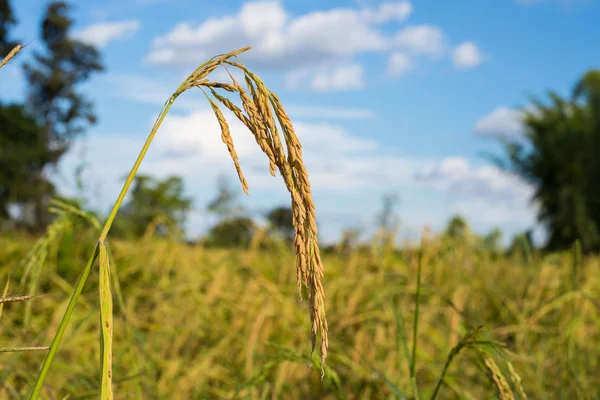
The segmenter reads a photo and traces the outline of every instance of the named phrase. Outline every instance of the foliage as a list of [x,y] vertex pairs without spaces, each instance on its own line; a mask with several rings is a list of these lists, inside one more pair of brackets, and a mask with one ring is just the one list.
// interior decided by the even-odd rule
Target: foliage
[[470,230],[467,222],[464,217],[458,215],[454,215],[449,221],[447,225],[445,230],[445,234],[450,238],[456,239],[460,238],[465,239],[469,236]]
[[46,133],[48,147],[61,150],[61,154],[68,149],[71,139],[84,131],[86,125],[96,121],[91,102],[76,90],[77,86],[89,79],[92,74],[104,70],[98,50],[93,46],[71,38],[71,29],[74,22],[69,16],[70,7],[66,2],[58,1],[48,4],[42,23],[41,38],[46,48],[46,52],[34,52],[34,63],[24,63],[24,72],[29,85],[28,105],[35,111]]
[[203,241],[205,245],[213,247],[247,247],[256,231],[256,225],[252,219],[246,215],[246,210],[240,205],[238,194],[232,187],[228,179],[221,174],[217,179],[217,196],[206,205],[208,212],[217,216],[218,220],[216,224],[212,226]]
[[208,212],[217,215],[220,220],[242,216],[245,212],[239,201],[238,193],[232,188],[229,180],[225,176],[221,175],[217,179],[217,195],[214,199],[210,201],[207,207]]
[[501,244],[502,236],[502,231],[496,227],[483,237],[483,245],[486,250],[493,254],[499,254],[502,249],[502,242]]
[[580,239],[584,251],[600,251],[600,190],[597,183],[600,170],[600,71],[590,71],[583,76],[576,85],[570,98],[563,98],[553,92],[548,92],[548,104],[536,98],[533,102],[534,108],[524,112],[525,135],[523,139],[503,139],[508,156],[508,161],[504,167],[520,176],[535,187],[534,199],[540,206],[538,218],[547,228],[549,235],[547,246],[550,250],[569,248],[576,240]]
[[276,207],[269,211],[266,217],[270,224],[277,233],[283,237],[286,241],[291,243],[294,237],[293,212],[290,207],[282,207]]
[[245,217],[233,217],[235,218],[226,219],[218,223],[213,227],[210,230],[205,241],[206,246],[222,247],[248,247],[257,227],[251,218]]
[[9,218],[8,205],[27,202],[32,199],[39,199],[54,192],[54,186],[39,173],[53,157],[53,153],[46,148],[43,130],[34,118],[27,111],[24,106],[17,104],[0,104],[0,220]]
[[13,11],[9,0],[0,0],[0,58],[2,58],[8,54],[17,44],[17,43],[9,39],[10,30],[17,22],[16,18]]
[[396,214],[395,209],[399,202],[399,198],[396,194],[392,193],[388,193],[382,196],[382,209],[379,214],[377,218],[380,229],[386,232],[391,233],[397,228],[398,224],[398,218]]
[[175,227],[183,232],[188,213],[191,209],[191,199],[185,196],[183,180],[179,177],[169,177],[161,181],[146,175],[137,175],[135,179],[127,202],[123,205],[115,226],[115,234],[138,237],[143,235],[148,227],[156,222],[155,230],[158,235],[165,235],[171,228]]

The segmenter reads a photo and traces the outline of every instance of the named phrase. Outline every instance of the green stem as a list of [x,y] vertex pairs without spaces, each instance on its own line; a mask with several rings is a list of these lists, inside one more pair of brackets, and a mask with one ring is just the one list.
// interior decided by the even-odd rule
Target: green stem
[[453,360],[454,356],[453,351],[448,358],[444,366],[443,370],[431,397],[431,400],[435,400],[437,397],[439,391],[443,382],[449,366]]
[[82,292],[88,277],[95,262],[99,254],[99,243],[104,242],[115,218],[118,211],[122,204],[130,186],[133,181],[140,166],[150,146],[155,135],[180,91],[178,90],[175,94],[170,97],[165,104],[133,166],[115,203],[109,216],[106,221],[92,255],[89,260],[79,280],[70,300],[56,333],[49,350],[45,358],[35,385],[29,399],[32,400],[37,400],[42,390],[43,384],[72,314],[77,301]]
[[416,378],[416,358],[418,334],[418,326],[420,307],[421,280],[422,270],[422,262],[424,250],[424,244],[422,244],[419,255],[418,262],[417,280],[416,299],[415,312],[413,326],[413,337],[412,356],[410,368],[410,372],[411,382],[413,393],[415,400],[420,400]]

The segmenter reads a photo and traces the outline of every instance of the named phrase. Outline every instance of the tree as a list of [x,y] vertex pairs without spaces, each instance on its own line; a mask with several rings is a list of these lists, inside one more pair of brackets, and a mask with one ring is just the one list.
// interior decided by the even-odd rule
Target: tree
[[239,202],[239,198],[236,191],[231,186],[230,182],[226,176],[222,175],[217,177],[218,194],[207,206],[208,212],[217,215],[222,220],[235,217],[236,216],[241,216],[246,212]]
[[539,205],[538,220],[546,226],[549,238],[546,247],[550,250],[569,249],[575,240],[580,239],[584,251],[600,251],[600,189],[597,184],[600,171],[600,71],[589,71],[577,83],[570,98],[563,98],[553,92],[548,93],[549,100],[547,104],[537,99],[533,100],[534,110],[524,111],[524,136],[519,140],[503,140],[509,161],[500,164],[505,168],[514,173],[535,187],[534,199]]
[[205,242],[207,246],[226,247],[247,247],[249,244],[255,232],[256,226],[253,220],[247,217],[234,217],[234,218],[223,220],[210,229]]
[[220,219],[209,231],[205,243],[210,246],[227,247],[244,247],[248,245],[255,232],[256,226],[253,220],[246,215],[246,210],[239,204],[237,193],[232,189],[228,179],[224,176],[219,176],[217,181],[218,185],[218,192],[216,197],[207,206],[208,212],[216,215]]
[[12,10],[9,0],[0,0],[0,60],[10,52],[18,43],[9,40],[9,31],[17,22]]
[[138,175],[135,179],[127,201],[123,206],[117,219],[115,226],[117,234],[138,236],[142,236],[151,223],[157,223],[156,229],[159,235],[165,233],[170,226],[176,226],[183,232],[188,213],[191,209],[191,199],[184,196],[184,187],[182,179],[178,177],[170,177],[161,181],[148,176]]
[[[73,22],[68,15],[70,8],[65,2],[52,2],[47,7],[41,26],[41,38],[45,46],[45,52],[34,52],[34,63],[24,63],[24,73],[29,86],[28,93],[27,107],[31,115],[35,116],[37,122],[43,129],[43,142],[47,153],[44,158],[46,162],[38,167],[35,181],[45,183],[46,188],[51,186],[43,175],[47,166],[55,166],[68,149],[74,137],[84,132],[87,125],[95,123],[96,119],[91,102],[76,90],[77,86],[89,79],[92,73],[104,70],[98,52],[94,47],[71,38],[70,33]],[[36,223],[42,228],[48,221],[47,204],[43,200],[48,196],[38,191],[37,196],[30,199],[34,206]]]
[[267,219],[274,229],[287,241],[291,243],[294,238],[293,211],[290,207],[280,206],[275,208],[268,212]]
[[377,218],[380,229],[389,234],[395,229],[397,228],[398,222],[398,218],[395,212],[395,208],[399,202],[399,198],[397,194],[389,193],[382,196],[382,209]]
[[501,242],[502,238],[502,231],[497,227],[483,237],[483,245],[485,249],[493,254],[499,254],[501,250],[502,244]]
[[455,216],[451,218],[446,227],[445,232],[446,236],[450,238],[456,239],[460,238],[463,239],[467,237],[469,233],[469,227],[466,221],[463,217],[459,215],[455,215]]
[[42,22],[42,39],[46,47],[46,52],[34,52],[35,64],[25,63],[24,70],[29,86],[28,104],[34,109],[46,131],[49,146],[67,151],[71,138],[83,132],[87,124],[92,124],[96,122],[92,104],[80,93],[75,90],[77,86],[89,79],[92,73],[104,70],[98,50],[93,46],[73,39],[69,36],[73,22],[68,15],[70,8],[65,2],[52,2],[47,7],[45,16]]
[[510,244],[507,250],[507,254],[512,255],[519,254],[525,258],[529,258],[530,253],[535,249],[535,245],[533,239],[533,233],[530,229],[520,233],[515,234],[512,239]]
[[37,123],[35,118],[28,113],[24,106],[17,104],[0,104],[0,220],[9,220],[9,214],[8,210],[10,205],[26,202],[32,198],[39,199],[46,195],[55,193],[52,183],[43,178],[39,173],[54,155],[45,145],[43,128]]

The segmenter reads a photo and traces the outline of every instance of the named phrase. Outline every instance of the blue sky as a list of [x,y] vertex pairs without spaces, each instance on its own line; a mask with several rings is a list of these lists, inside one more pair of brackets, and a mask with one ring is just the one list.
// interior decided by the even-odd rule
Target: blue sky
[[[494,168],[480,155],[484,152],[500,152],[495,135],[518,136],[521,132],[517,107],[526,106],[531,95],[542,96],[550,89],[566,95],[578,77],[588,69],[600,67],[600,53],[594,50],[600,39],[600,3],[592,0],[560,0],[350,1],[285,0],[201,2],[193,0],[89,0],[74,3],[75,37],[100,47],[107,71],[97,75],[81,89],[95,102],[99,121],[64,160],[57,183],[66,192],[73,190],[73,169],[83,158],[86,162],[91,205],[105,211],[118,194],[122,178],[134,160],[163,102],[186,76],[209,57],[251,44],[254,48],[241,58],[279,95],[295,123],[311,178],[323,240],[336,239],[343,228],[369,228],[381,204],[381,195],[392,192],[399,195],[403,234],[413,236],[426,225],[439,230],[451,215],[462,212],[476,231],[483,233],[498,225],[508,236],[535,224],[535,205],[530,203],[531,187]],[[188,193],[194,197],[196,210],[189,221],[190,233],[203,232],[212,221],[203,209],[214,194],[217,175],[223,173],[235,179],[235,171],[220,137],[216,120],[197,93],[186,93],[175,105],[141,170],[162,177],[174,174],[184,176]],[[249,183],[250,197],[245,197],[237,185],[245,206],[257,212],[290,201],[280,177],[272,178],[268,173],[268,164],[247,130],[232,120],[233,138]],[[39,20],[45,1],[12,1],[20,23],[13,36],[32,45],[21,52],[20,57],[2,70],[2,99],[21,99],[23,87],[20,65],[37,45]],[[218,72],[213,79],[224,80]]]

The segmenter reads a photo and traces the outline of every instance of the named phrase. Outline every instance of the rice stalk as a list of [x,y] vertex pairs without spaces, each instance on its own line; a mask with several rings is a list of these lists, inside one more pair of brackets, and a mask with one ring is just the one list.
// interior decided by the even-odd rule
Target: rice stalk
[[22,48],[22,47],[20,44],[16,46],[8,53],[10,54],[6,55],[0,63],[0,68],[1,68],[9,62]]
[[6,302],[17,301],[19,300],[14,300],[14,296],[13,298],[7,298],[8,291],[10,282],[10,274],[9,272],[7,279],[2,295],[0,299],[0,318],[1,318],[3,310],[4,304]]
[[[276,95],[266,88],[262,81],[239,62],[229,60],[251,48],[247,47],[214,57],[201,65],[187,78],[166,102],[141,150],[103,227],[93,252],[76,286],[45,359],[29,399],[37,399],[77,301],[82,292],[90,272],[108,235],[117,213],[158,130],[178,96],[194,87],[205,88],[212,93],[219,89],[240,94],[246,115],[233,112],[244,123],[249,122],[250,130],[260,147],[269,159],[271,174],[275,173],[273,164],[277,166],[291,195],[294,214],[296,261],[299,293],[303,284],[309,291],[309,314],[311,322],[311,359],[315,349],[317,336],[321,336],[320,350],[321,372],[321,379],[324,379],[328,342],[327,333],[328,329],[325,314],[323,281],[323,267],[318,246],[316,217],[307,172],[302,160],[301,145],[295,134],[290,120]],[[224,63],[243,70],[252,98],[232,79],[232,84],[217,84],[204,78]],[[243,178],[226,122],[215,102],[210,101],[221,127],[222,137],[227,146],[239,176],[243,189],[247,192],[247,184]],[[287,161],[283,156],[284,152],[282,143],[274,127],[276,123],[274,115],[281,124],[288,153]],[[222,104],[223,100],[216,98]]]
[[[1,317],[2,310],[2,306],[4,303],[21,302],[45,296],[46,295],[35,295],[37,296],[29,295],[21,295],[23,296],[18,296],[4,297],[0,298],[0,315]],[[8,287],[8,281],[5,287],[5,291],[4,296],[6,296],[6,294]]]
[[449,354],[445,364],[438,380],[437,384],[431,397],[431,400],[435,400],[436,399],[449,367],[454,359],[458,356],[461,351],[470,347],[474,347],[477,345],[488,344],[492,343],[483,341],[478,338],[482,329],[482,325],[468,332],[463,337],[452,349]]
[[522,400],[526,400],[529,398],[526,394],[522,385],[522,381],[520,376],[515,370],[511,362],[507,360],[506,359],[506,364],[508,368],[510,377],[520,396]]
[[0,353],[17,352],[21,352],[40,351],[45,351],[49,349],[49,347],[45,346],[40,346],[38,347],[32,346],[28,347],[18,347],[0,348]]
[[500,400],[515,400],[514,395],[506,379],[502,373],[499,367],[494,360],[490,355],[483,352],[481,352],[481,356],[486,367],[488,371],[489,377],[493,384],[498,396]]

